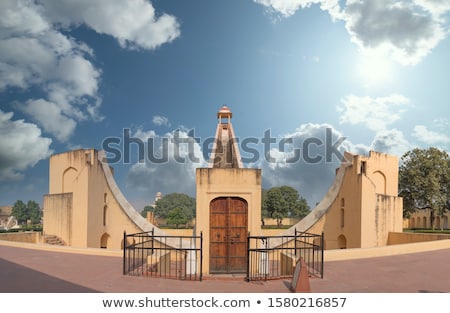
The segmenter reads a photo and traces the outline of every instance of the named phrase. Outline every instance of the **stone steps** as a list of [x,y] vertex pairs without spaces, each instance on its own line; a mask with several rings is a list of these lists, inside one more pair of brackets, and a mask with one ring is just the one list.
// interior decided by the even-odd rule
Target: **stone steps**
[[44,235],[44,243],[46,244],[53,245],[64,246],[66,245],[64,241],[55,235]]

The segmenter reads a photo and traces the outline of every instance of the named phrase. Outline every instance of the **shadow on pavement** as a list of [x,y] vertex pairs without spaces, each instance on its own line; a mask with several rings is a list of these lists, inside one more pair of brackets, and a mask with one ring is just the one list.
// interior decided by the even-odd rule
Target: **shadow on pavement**
[[4,259],[0,258],[0,292],[3,293],[93,293],[98,291],[68,282],[34,270],[8,261]]

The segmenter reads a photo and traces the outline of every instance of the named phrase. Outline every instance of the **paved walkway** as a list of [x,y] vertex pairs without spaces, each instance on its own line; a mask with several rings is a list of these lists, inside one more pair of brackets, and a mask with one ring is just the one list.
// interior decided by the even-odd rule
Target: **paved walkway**
[[[36,250],[0,245],[0,292],[82,292],[103,292],[132,293],[151,292],[178,293],[182,292],[195,293],[280,293],[289,292],[290,280],[276,280],[264,282],[246,282],[240,277],[206,277],[202,282],[126,276],[121,275],[122,261],[121,257],[85,255],[70,253]],[[434,251],[365,259],[326,262],[324,279],[310,279],[312,292],[337,292],[341,293],[364,292],[450,292],[450,248]]]

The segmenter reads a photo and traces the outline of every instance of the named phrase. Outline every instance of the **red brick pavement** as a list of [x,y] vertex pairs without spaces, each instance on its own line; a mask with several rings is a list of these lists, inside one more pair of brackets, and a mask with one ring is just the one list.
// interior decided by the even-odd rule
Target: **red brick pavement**
[[[122,275],[122,259],[118,257],[99,256],[37,250],[4,246],[0,246],[0,292],[79,292],[86,293],[91,292],[138,293],[146,292],[161,293],[212,293],[287,293],[290,280],[275,280],[264,282],[245,282],[242,276],[232,278],[220,276],[206,277],[202,282],[127,276]],[[450,292],[450,249],[436,251],[356,260],[326,262],[324,279],[312,278],[310,282],[312,291],[321,293],[332,292],[346,293],[361,292]]]

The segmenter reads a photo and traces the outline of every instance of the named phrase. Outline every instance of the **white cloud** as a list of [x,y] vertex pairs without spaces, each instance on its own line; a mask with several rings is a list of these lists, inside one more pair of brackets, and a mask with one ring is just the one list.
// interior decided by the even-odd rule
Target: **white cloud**
[[[140,129],[135,132],[133,136],[143,139],[145,146],[145,154],[144,159],[146,159],[132,165],[128,173],[127,180],[127,188],[131,189],[135,192],[143,192],[147,195],[153,195],[160,191],[164,194],[175,192],[185,193],[195,197],[195,169],[198,167],[206,167],[207,163],[203,157],[200,144],[190,137],[186,131],[173,131],[162,136],[158,135],[152,130],[144,130]],[[148,138],[152,138],[150,150],[148,152]]]
[[254,0],[254,2],[258,3],[265,6],[269,11],[271,13],[277,13],[284,17],[288,17],[294,14],[297,10],[307,8],[314,4],[320,4],[321,9],[327,11],[331,13],[335,13],[339,12],[339,0]]
[[[282,138],[292,138],[293,143],[283,149],[276,147],[271,149],[270,153],[273,163],[266,160],[261,163],[263,182],[265,188],[269,188],[273,186],[288,185],[293,187],[298,190],[301,195],[306,198],[309,204],[313,206],[324,196],[334,179],[336,168],[340,165],[344,151],[359,154],[366,154],[370,148],[363,145],[355,145],[345,138],[342,133],[335,129],[332,125],[326,124],[309,124],[302,125],[293,132],[282,136]],[[294,161],[293,149],[299,149],[300,160]]]
[[406,1],[388,0],[367,1],[349,0],[340,8],[339,1],[329,0],[255,0],[255,2],[263,5],[271,11],[276,12],[283,17],[288,17],[294,14],[297,10],[306,8],[314,4],[320,4],[321,9],[329,13],[333,20],[343,20],[352,42],[356,43],[362,50],[381,50],[403,65],[414,65],[418,63],[445,38],[448,26],[441,15],[450,10],[450,6],[448,0],[410,0]]
[[45,131],[49,133],[54,134],[57,139],[62,142],[66,141],[72,134],[74,131],[76,126],[76,122],[72,119],[66,116],[58,105],[52,102],[47,101],[42,99],[36,100],[29,100],[24,104],[20,106],[21,110],[27,114],[31,116],[42,126]]
[[0,181],[10,181],[22,179],[23,175],[21,172],[34,165],[40,160],[47,158],[53,152],[49,149],[52,140],[41,136],[41,131],[35,124],[27,123],[22,120],[12,120],[13,112],[6,113],[0,110]]
[[155,115],[152,119],[153,124],[157,125],[158,126],[166,126],[170,127],[171,126],[169,121],[167,117],[163,116]]
[[101,101],[98,92],[100,73],[88,58],[92,57],[92,52],[85,44],[79,43],[59,31],[45,16],[43,7],[31,1],[7,1],[0,4],[1,33],[0,38],[0,92],[10,87],[18,87],[24,89],[35,87],[39,88],[44,92],[46,99],[31,99],[15,106],[25,112],[47,132],[60,141],[67,141],[74,132],[77,121],[89,119],[98,120],[102,118],[98,112]]
[[445,36],[445,31],[441,23],[430,14],[423,12],[411,3],[388,0],[370,1],[361,2],[352,0],[354,1],[348,1],[344,11],[344,17],[346,28],[350,35],[352,41],[356,43],[363,49],[381,49],[387,51],[397,61],[403,65],[415,65],[443,40]]
[[376,133],[375,137],[371,144],[371,150],[391,154],[400,157],[407,151],[412,149],[413,147],[404,136],[404,134],[400,130],[394,129],[389,130],[382,130]]
[[420,141],[429,145],[450,144],[450,136],[446,134],[433,131],[428,129],[428,127],[423,125],[416,125],[414,128],[413,136]]
[[353,95],[349,95],[340,100],[342,104],[337,106],[337,110],[341,114],[340,119],[340,123],[360,124],[364,124],[370,129],[375,131],[384,130],[389,125],[400,119],[401,115],[405,110],[405,106],[409,104],[410,100],[404,96],[399,94],[393,94],[389,96],[373,98],[368,96],[362,97]]
[[413,0],[416,4],[421,6],[425,9],[429,11],[438,17],[443,14],[450,10],[450,2],[447,0]]
[[57,1],[49,0],[41,0],[47,15],[53,23],[60,23],[67,27],[83,24],[101,34],[105,34],[113,36],[119,43],[122,47],[148,49],[154,49],[165,43],[172,41],[180,35],[179,25],[175,17],[166,13],[156,14],[155,10],[151,2],[143,0],[130,0],[126,1],[118,0],[100,0],[96,1],[86,0],[61,0]]
[[[22,109],[47,132],[60,141],[67,141],[75,130],[77,122],[85,120],[101,121],[103,117],[99,111],[102,101],[98,91],[102,72],[93,63],[94,55],[92,49],[85,44],[70,37],[70,30],[83,24],[99,33],[113,36],[123,48],[154,49],[167,42],[174,40],[179,34],[179,26],[175,18],[166,14],[156,14],[151,3],[143,0],[121,1],[104,0],[98,1],[29,1],[7,0],[0,2],[0,92],[12,87],[17,87],[22,89],[39,88],[44,94],[39,101],[32,99],[17,106]],[[56,122],[55,126],[50,124],[49,116],[45,117],[42,112],[51,112],[51,116]]]

